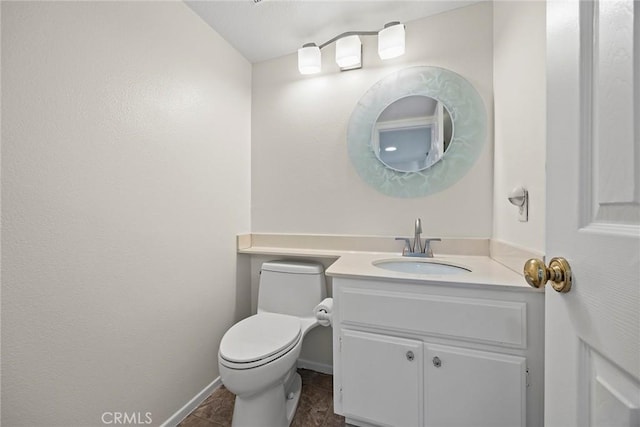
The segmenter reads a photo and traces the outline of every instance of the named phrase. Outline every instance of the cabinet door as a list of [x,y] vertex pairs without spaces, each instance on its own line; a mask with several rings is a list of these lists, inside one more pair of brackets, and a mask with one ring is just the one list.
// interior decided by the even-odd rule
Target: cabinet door
[[425,425],[443,427],[447,426],[504,427],[524,426],[526,422],[526,359],[522,357],[439,345],[425,344]]
[[345,417],[357,419],[377,425],[410,427],[422,425],[423,403],[422,381],[423,375],[423,345],[421,341],[405,339],[382,335],[348,330],[341,330],[341,376],[340,380],[343,410]]

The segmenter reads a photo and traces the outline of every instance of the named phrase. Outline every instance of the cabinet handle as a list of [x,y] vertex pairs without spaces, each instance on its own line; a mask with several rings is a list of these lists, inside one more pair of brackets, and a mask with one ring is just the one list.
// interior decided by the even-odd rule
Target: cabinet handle
[[438,358],[437,356],[432,359],[433,365],[437,368],[441,367],[442,363],[439,357]]
[[412,351],[408,351],[406,354],[406,357],[408,361],[413,361],[415,357],[413,352]]

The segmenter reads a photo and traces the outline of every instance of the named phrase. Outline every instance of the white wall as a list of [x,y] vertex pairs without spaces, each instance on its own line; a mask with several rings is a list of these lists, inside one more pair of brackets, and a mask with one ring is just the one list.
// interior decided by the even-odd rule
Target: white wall
[[[492,14],[492,3],[483,3],[407,23],[407,52],[403,57],[383,62],[377,56],[377,42],[375,37],[363,37],[364,48],[363,69],[340,73],[333,59],[335,54],[333,44],[323,49],[323,72],[313,76],[303,76],[298,73],[296,53],[253,65],[252,147],[252,232],[387,235],[410,235],[416,217],[422,217],[424,234],[445,237],[490,237],[492,230],[493,129]],[[416,65],[427,65],[447,68],[460,74],[472,83],[482,96],[488,111],[489,133],[483,152],[471,171],[455,185],[432,196],[409,199],[388,197],[368,186],[357,174],[350,162],[347,150],[346,131],[351,112],[362,95],[377,81],[399,69]]]
[[2,267],[2,423],[7,426],[100,425],[103,411],[151,412],[154,425],[161,423],[218,376],[217,351],[220,337],[235,320],[250,313],[250,283],[248,263],[236,280],[235,234],[249,231],[251,65],[181,2],[2,2]]
[[[528,249],[544,252],[545,226],[545,177],[546,109],[545,50],[546,7],[544,1],[497,1],[494,5],[494,65],[495,127],[494,218],[493,238]],[[518,222],[518,209],[507,201],[507,195],[512,188],[523,185],[529,190],[530,203],[529,210],[529,223]]]

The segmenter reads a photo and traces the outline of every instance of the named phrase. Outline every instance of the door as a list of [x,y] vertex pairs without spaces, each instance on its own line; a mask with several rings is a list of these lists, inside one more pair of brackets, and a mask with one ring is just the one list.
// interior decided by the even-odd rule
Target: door
[[425,426],[450,427],[468,426],[481,427],[514,427],[526,425],[526,361],[524,357],[427,343],[425,347]]
[[549,427],[562,426],[640,426],[640,215],[639,76],[639,15],[640,3],[629,0],[575,1],[551,1],[547,3],[547,191],[546,250],[548,257],[567,257],[573,271],[573,286],[568,293],[558,293],[548,286],[546,290],[545,393],[545,425]]
[[342,404],[344,415],[348,418],[354,418],[377,425],[390,426],[416,427],[422,425],[422,408],[423,396],[422,387],[423,345],[421,341],[349,330],[343,330],[341,336],[341,362],[342,366],[341,385]]

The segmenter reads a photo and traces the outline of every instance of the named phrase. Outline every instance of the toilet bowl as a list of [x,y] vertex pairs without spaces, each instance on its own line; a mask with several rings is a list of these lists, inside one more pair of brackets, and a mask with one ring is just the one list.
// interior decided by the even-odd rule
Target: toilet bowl
[[269,262],[262,265],[258,302],[258,313],[235,324],[223,335],[218,355],[221,382],[236,396],[232,423],[233,427],[287,427],[294,416],[301,390],[301,379],[296,370],[296,362],[300,353],[304,336],[319,323],[313,313],[313,309],[327,295],[323,270],[320,264],[284,262]]

